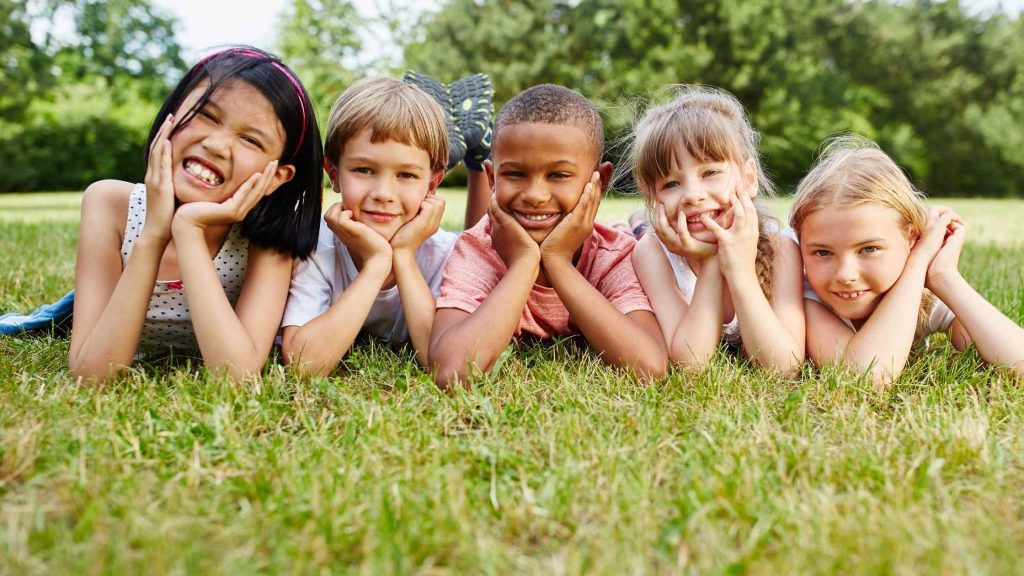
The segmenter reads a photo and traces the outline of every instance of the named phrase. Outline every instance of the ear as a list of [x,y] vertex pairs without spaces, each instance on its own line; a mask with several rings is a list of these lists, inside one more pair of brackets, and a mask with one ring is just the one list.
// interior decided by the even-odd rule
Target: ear
[[758,195],[759,190],[759,186],[757,174],[756,162],[752,159],[749,159],[743,164],[741,177],[743,184],[743,189],[749,191],[752,198]]
[[613,164],[610,162],[603,162],[598,165],[597,170],[599,173],[602,185],[602,195],[607,191],[610,185],[613,172]]
[[282,185],[290,181],[294,178],[296,172],[294,165],[288,164],[286,165],[279,165],[276,169],[273,178],[273,189],[277,189]]
[[325,159],[324,162],[324,166],[330,181],[332,190],[336,193],[340,193],[340,191],[337,176],[338,171],[336,166]]
[[486,159],[483,164],[485,172],[487,177],[488,183],[489,188],[493,191],[495,186],[494,168],[493,163],[490,159]]
[[440,170],[432,174],[428,187],[428,194],[433,194],[439,186],[444,177],[445,173],[444,170]]
[[909,244],[909,248],[913,248],[916,244],[920,237],[920,233],[912,228],[914,227],[908,227],[907,232],[907,236]]

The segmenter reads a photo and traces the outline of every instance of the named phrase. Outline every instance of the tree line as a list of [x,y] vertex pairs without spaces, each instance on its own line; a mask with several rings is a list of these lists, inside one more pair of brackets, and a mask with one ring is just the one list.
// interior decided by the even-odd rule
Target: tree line
[[[447,81],[481,70],[493,78],[498,106],[518,91],[539,82],[554,82],[578,89],[602,109],[610,143],[628,131],[634,116],[667,85],[684,82],[713,85],[736,93],[763,137],[761,151],[773,177],[786,191],[806,172],[823,137],[851,131],[873,138],[900,162],[919,186],[932,196],[1024,196],[1024,20],[998,11],[977,14],[958,1],[762,0],[448,0],[427,11],[396,1],[387,15],[369,23],[348,0],[293,0],[279,21],[277,50],[310,88],[323,120],[331,102],[353,79],[373,71],[397,74],[410,67]],[[96,178],[141,178],[141,154],[150,120],[166,90],[187,68],[173,32],[176,23],[145,0],[0,0],[0,151],[9,162],[0,179],[0,191],[79,189]],[[399,46],[399,57],[359,60],[372,42]],[[56,34],[54,21],[74,21],[73,33]],[[367,27],[388,38],[367,37]]]

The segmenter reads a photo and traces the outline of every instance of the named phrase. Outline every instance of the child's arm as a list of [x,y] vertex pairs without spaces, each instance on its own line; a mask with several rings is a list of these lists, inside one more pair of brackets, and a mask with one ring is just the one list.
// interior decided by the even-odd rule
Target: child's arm
[[724,229],[706,214],[701,218],[705,226],[714,233],[719,245],[718,253],[723,275],[728,283],[740,328],[744,350],[759,366],[793,376],[799,369],[805,357],[805,330],[802,295],[802,266],[797,245],[788,239],[778,238],[773,266],[773,300],[769,302],[760,286],[755,268],[759,228],[757,210],[747,193],[735,193],[732,200],[733,221],[729,229]]
[[1009,366],[1019,374],[1024,375],[1024,330],[987,301],[963,278],[958,269],[958,262],[966,237],[966,226],[955,216],[950,226],[952,230],[928,269],[926,287],[951,309],[956,318],[951,329],[953,344],[958,350],[962,350],[973,341],[981,357],[988,363]]
[[667,344],[669,360],[691,366],[703,366],[716,351],[721,339],[722,327],[724,282],[717,259],[713,256],[703,258],[691,302],[687,303],[674,275],[671,265],[658,242],[659,238],[673,253],[686,254],[693,240],[686,229],[685,221],[680,224],[679,233],[669,225],[662,206],[658,205],[653,228],[658,237],[648,234],[639,241],[633,253],[633,264],[639,280],[651,303]]
[[600,174],[596,172],[585,187],[578,203],[547,236],[541,246],[541,256],[545,274],[569,312],[572,320],[603,360],[611,365],[630,368],[644,379],[664,376],[666,368],[666,355],[663,339],[656,317],[649,311],[635,311],[624,315],[582,275],[573,263],[573,257],[593,232],[593,225],[600,202],[601,186]]
[[[301,326],[285,326],[282,337],[282,351],[285,362],[293,366],[303,376],[328,375],[338,364],[350,348],[362,327],[377,296],[392,270],[392,248],[384,237],[363,224],[352,219],[352,211],[344,209],[341,203],[335,203],[324,213],[324,220],[330,230],[362,264],[360,271],[337,300],[330,305],[326,311]],[[292,281],[303,281],[302,277]]]
[[512,339],[540,269],[540,250],[537,244],[514,218],[500,209],[492,196],[490,207],[492,245],[508,267],[507,271],[481,305],[472,314],[456,309],[438,309],[435,315],[428,357],[433,369],[435,380],[440,387],[447,389],[459,383],[465,384],[471,365],[488,372]]
[[173,121],[169,115],[152,145],[146,177],[147,206],[145,223],[122,270],[120,230],[126,220],[132,185],[126,182],[104,181],[90,185],[83,198],[76,268],[76,287],[69,357],[70,372],[77,378],[106,379],[132,364],[163,254],[170,240],[175,197],[171,177],[171,150],[167,135]]
[[417,359],[422,366],[427,366],[430,338],[435,312],[435,299],[416,261],[416,253],[420,246],[438,230],[445,207],[445,200],[431,192],[423,199],[418,215],[400,228],[391,241],[393,253],[393,270],[411,341],[416,352]]
[[228,199],[221,203],[193,202],[179,207],[172,223],[172,233],[178,254],[179,264],[194,331],[204,361],[211,370],[224,370],[235,381],[260,372],[267,358],[279,325],[287,296],[292,264],[291,257],[273,250],[250,246],[243,286],[236,307],[232,307],[221,285],[206,238],[205,229],[212,226],[228,226],[241,221],[257,202],[280,185],[277,161],[272,161],[259,173],[254,174]]
[[900,374],[907,361],[912,345],[928,266],[941,245],[945,230],[951,219],[950,213],[932,209],[928,226],[911,251],[901,276],[883,297],[875,310],[859,330],[855,332],[840,321],[838,317],[818,302],[805,301],[808,353],[817,365],[838,361],[859,373],[867,373],[875,384],[888,384]]

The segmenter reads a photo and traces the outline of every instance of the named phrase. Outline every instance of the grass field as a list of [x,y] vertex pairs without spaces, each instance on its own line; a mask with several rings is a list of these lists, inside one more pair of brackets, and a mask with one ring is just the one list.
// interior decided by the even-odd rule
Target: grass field
[[[958,355],[941,339],[926,355],[915,358],[895,386],[878,394],[848,374],[807,369],[799,380],[780,380],[724,355],[703,371],[676,370],[663,381],[645,387],[606,367],[571,340],[510,348],[496,373],[467,392],[438,392],[408,352],[369,343],[358,345],[333,377],[302,382],[274,363],[257,384],[231,385],[186,360],[141,365],[111,385],[98,389],[73,383],[66,368],[67,339],[41,336],[0,339],[0,574],[131,573],[247,574],[252,573],[669,573],[1018,574],[1024,538],[1024,392],[1009,371],[984,366],[973,352]],[[0,195],[0,312],[28,309],[61,296],[73,282],[78,196],[73,194]],[[1024,201],[948,201],[965,217],[972,233],[962,263],[964,273],[984,295],[1018,322],[1024,320],[1024,245],[1019,235]],[[602,218],[627,215],[636,202],[621,198],[604,204]],[[458,227],[464,199],[449,193],[447,227]]]

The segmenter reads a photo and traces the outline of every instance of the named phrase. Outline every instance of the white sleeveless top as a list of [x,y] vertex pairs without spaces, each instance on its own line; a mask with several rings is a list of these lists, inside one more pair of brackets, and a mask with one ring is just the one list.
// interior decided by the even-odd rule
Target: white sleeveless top
[[[140,337],[140,345],[155,347],[171,347],[197,350],[198,347],[181,280],[157,280],[153,291]],[[220,250],[213,261],[223,288],[232,306],[237,303],[246,271],[249,241],[241,235],[241,224],[235,224],[231,228]],[[146,213],[146,189],[144,184],[137,184],[131,193],[123,243],[121,249],[122,266],[126,263],[135,242],[143,229]]]
[[[659,238],[654,237],[666,256],[670,264],[678,286],[688,304],[692,301],[697,281],[697,277],[687,263],[686,259],[669,251]],[[731,321],[722,325],[722,342],[737,346],[741,344],[741,336],[738,318],[734,315]]]

